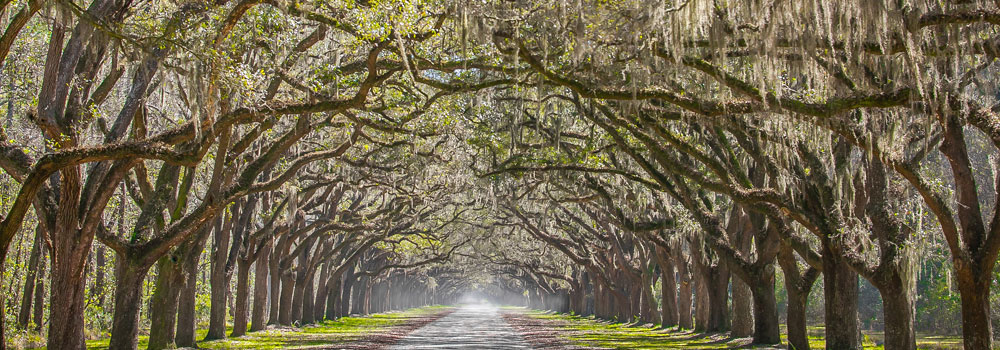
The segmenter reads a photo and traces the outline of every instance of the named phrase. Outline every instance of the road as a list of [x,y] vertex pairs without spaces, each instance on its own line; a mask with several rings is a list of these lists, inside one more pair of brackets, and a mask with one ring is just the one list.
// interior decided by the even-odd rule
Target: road
[[532,349],[516,331],[501,318],[498,308],[492,305],[472,304],[465,304],[454,312],[423,327],[411,333],[389,348],[394,350],[413,349],[478,349],[487,350]]

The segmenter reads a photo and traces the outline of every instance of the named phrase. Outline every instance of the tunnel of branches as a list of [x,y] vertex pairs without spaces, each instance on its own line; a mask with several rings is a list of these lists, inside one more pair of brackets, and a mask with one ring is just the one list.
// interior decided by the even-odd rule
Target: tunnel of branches
[[15,335],[36,331],[50,349],[79,349],[96,334],[107,334],[112,349],[136,349],[140,333],[149,335],[149,349],[196,345],[195,326],[208,324],[207,339],[235,337],[276,325],[298,325],[432,304],[450,304],[471,293],[491,301],[641,324],[751,338],[754,343],[809,349],[807,326],[824,326],[828,349],[861,349],[861,329],[883,329],[886,349],[916,349],[916,332],[961,334],[965,349],[991,349],[1000,315],[997,260],[1000,251],[998,69],[1000,9],[993,1],[869,0],[573,0],[385,0],[4,0],[0,2],[0,230],[5,348]]

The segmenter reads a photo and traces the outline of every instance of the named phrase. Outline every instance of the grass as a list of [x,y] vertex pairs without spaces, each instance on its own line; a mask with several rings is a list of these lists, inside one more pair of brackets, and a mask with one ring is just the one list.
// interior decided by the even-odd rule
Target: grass
[[[202,341],[197,343],[199,348],[208,349],[305,349],[355,341],[359,340],[366,335],[373,334],[391,327],[405,323],[411,318],[430,315],[441,311],[446,307],[440,306],[431,306],[402,311],[374,314],[362,317],[345,317],[335,321],[324,321],[320,323],[299,328],[291,327],[270,328],[263,331],[249,333],[245,336],[211,341]],[[109,339],[87,340],[87,349],[106,349],[109,345]],[[139,349],[147,348],[148,336],[141,335],[139,339]],[[202,339],[207,332],[205,328],[196,331],[197,339]],[[231,333],[233,327],[229,326],[227,330],[227,334]],[[45,349],[43,346],[35,349]]]
[[[724,334],[713,334],[695,333],[691,331],[679,331],[675,328],[671,329],[663,329],[646,326],[641,326],[597,320],[592,317],[585,317],[532,310],[525,310],[526,314],[531,317],[555,322],[549,322],[560,331],[562,337],[574,345],[616,349],[688,349],[692,350],[713,349],[769,349],[774,347],[748,345],[749,338],[737,339],[730,338]],[[917,341],[918,349],[961,349],[961,337],[920,336]],[[810,345],[813,349],[824,349],[823,327],[809,327]],[[883,338],[881,333],[865,333],[865,349],[883,349],[875,343]],[[781,338],[785,342],[785,334]]]

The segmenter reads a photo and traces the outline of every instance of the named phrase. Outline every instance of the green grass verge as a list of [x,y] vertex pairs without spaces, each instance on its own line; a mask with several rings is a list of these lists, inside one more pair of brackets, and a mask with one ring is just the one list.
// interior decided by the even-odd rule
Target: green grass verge
[[[746,345],[750,339],[731,339],[722,334],[706,334],[689,331],[679,331],[675,328],[671,329],[661,329],[597,320],[592,317],[585,317],[532,310],[524,310],[528,316],[539,319],[557,321],[552,323],[566,340],[574,345],[618,349],[688,349],[692,350],[713,349],[731,349],[735,348],[748,349],[773,348],[764,346],[758,347]],[[917,341],[919,349],[956,349],[961,347],[961,337],[920,336]],[[810,346],[814,349],[824,349],[823,327],[810,327]],[[883,336],[878,333],[865,333],[865,349],[883,349],[875,344]],[[784,331],[781,338],[785,341]]]
[[[211,341],[202,341],[197,343],[198,347],[206,349],[305,349],[355,341],[360,339],[366,335],[379,332],[393,326],[403,324],[412,318],[434,314],[448,307],[440,306],[430,306],[402,311],[374,314],[362,317],[345,317],[335,321],[324,321],[320,323],[299,328],[289,327],[273,328],[262,331],[249,333],[245,336]],[[109,338],[87,341],[87,349],[106,349],[109,345]],[[148,343],[148,336],[142,334],[139,338],[139,349],[145,349]],[[207,332],[205,328],[196,331],[197,339],[202,339]],[[227,334],[231,333],[233,327],[229,326],[227,330]],[[45,349],[44,346],[32,349]]]

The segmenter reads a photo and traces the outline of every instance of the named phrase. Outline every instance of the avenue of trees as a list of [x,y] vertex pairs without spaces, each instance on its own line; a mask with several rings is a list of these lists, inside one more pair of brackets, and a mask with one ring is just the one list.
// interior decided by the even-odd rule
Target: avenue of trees
[[748,337],[758,344],[780,344],[783,323],[790,348],[809,349],[807,324],[824,324],[827,349],[861,349],[863,328],[882,328],[886,349],[915,349],[917,332],[961,334],[965,349],[991,349],[1000,312],[997,260],[1000,253],[1000,107],[996,60],[1000,50],[1000,4],[988,1],[863,0],[385,1],[218,0],[214,1],[2,0],[0,8],[0,234],[4,291],[0,346],[39,333],[49,349],[82,349],[87,339],[109,336],[112,349],[136,349],[140,334],[149,334],[149,349],[196,345],[195,328],[207,328],[206,340],[238,336],[274,325],[302,325],[358,314],[454,301],[465,291],[486,291],[498,300],[608,319]]

